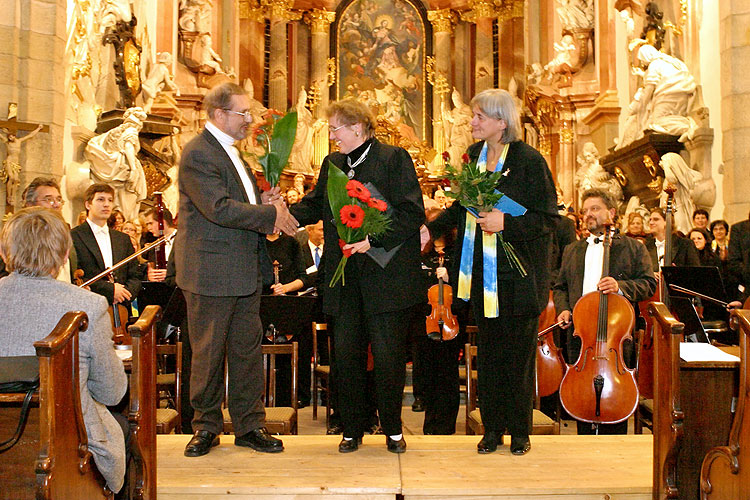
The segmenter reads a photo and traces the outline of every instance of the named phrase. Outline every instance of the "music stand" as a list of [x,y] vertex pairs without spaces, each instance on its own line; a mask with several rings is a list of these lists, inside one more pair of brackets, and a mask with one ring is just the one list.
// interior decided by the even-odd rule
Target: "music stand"
[[[720,273],[717,267],[690,266],[666,266],[661,268],[663,277],[668,285],[675,285],[727,302],[727,296]],[[716,303],[702,300],[704,320],[715,319],[728,321],[728,312]],[[668,288],[670,299],[674,297],[689,297],[689,295]]]
[[311,324],[319,316],[320,306],[320,298],[316,296],[280,295],[261,295],[260,316],[264,333],[271,323],[281,335],[289,336],[301,333],[311,334]]
[[684,334],[686,342],[694,342],[711,343],[708,336],[691,299],[682,296],[680,297],[672,297],[670,304],[677,319],[685,325]]

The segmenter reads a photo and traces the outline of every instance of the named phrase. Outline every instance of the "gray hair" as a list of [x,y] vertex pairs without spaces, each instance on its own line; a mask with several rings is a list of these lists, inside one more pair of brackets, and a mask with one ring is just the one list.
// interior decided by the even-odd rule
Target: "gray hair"
[[72,245],[72,241],[69,228],[58,212],[47,208],[39,207],[28,207],[20,210],[9,219],[0,233],[0,254],[5,262],[8,271],[34,277],[49,276],[56,276],[63,264]]
[[226,82],[213,88],[204,96],[203,103],[209,118],[213,119],[216,109],[230,109],[232,97],[236,95],[248,95],[248,92],[242,87],[236,84],[230,82]]
[[498,120],[502,120],[506,122],[507,126],[503,134],[501,142],[507,144],[521,139],[521,129],[519,113],[515,105],[513,98],[510,93],[505,90],[499,89],[487,89],[474,96],[470,103],[472,108],[477,107],[488,117]]
[[35,177],[22,193],[23,206],[26,207],[34,206],[37,202],[36,197],[36,192],[38,188],[43,186],[56,188],[59,193],[60,191],[60,186],[52,177]]
[[593,188],[585,191],[581,196],[581,204],[583,204],[587,199],[592,198],[600,198],[604,203],[607,209],[616,209],[617,205],[615,200],[610,193],[602,189],[597,188]]

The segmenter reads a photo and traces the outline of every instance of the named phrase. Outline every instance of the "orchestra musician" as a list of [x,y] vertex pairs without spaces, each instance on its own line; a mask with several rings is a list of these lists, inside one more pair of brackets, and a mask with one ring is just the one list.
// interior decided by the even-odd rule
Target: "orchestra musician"
[[[653,272],[658,273],[660,268],[664,262],[665,243],[666,231],[666,218],[663,210],[657,207],[652,209],[649,218],[649,225],[652,237],[646,240],[645,245],[648,251],[652,265]],[[689,239],[682,237],[674,232],[671,236],[672,260],[671,258],[672,265],[679,266],[700,266],[701,264],[696,248]]]
[[[434,221],[427,224],[433,239],[456,227],[458,231],[453,259],[455,272],[449,280],[454,288],[454,297],[466,300],[469,293],[477,326],[478,388],[485,434],[477,446],[477,451],[482,454],[494,452],[503,441],[503,432],[507,429],[511,436],[510,450],[513,454],[522,455],[529,451],[534,391],[534,370],[538,317],[548,302],[550,278],[549,272],[552,238],[557,211],[555,187],[547,163],[539,152],[521,141],[520,119],[512,97],[506,90],[489,89],[472,98],[473,117],[471,123],[473,136],[480,141],[469,147],[467,153],[471,160],[486,164],[488,171],[501,170],[502,174],[496,188],[527,209],[524,215],[510,216],[495,208],[490,212],[481,212],[476,220],[458,203],[454,203]],[[495,242],[496,255],[486,252],[483,233],[501,233],[505,241],[511,242],[527,273],[525,277],[509,263],[497,237],[487,242]],[[484,268],[496,263],[496,294],[484,286]],[[465,253],[469,255],[467,269],[460,264]],[[469,281],[468,290],[462,290],[461,283]],[[467,236],[473,232],[477,237]]]
[[[553,289],[553,295],[558,321],[564,321],[563,328],[567,329],[568,359],[574,361],[578,359],[581,343],[578,337],[573,338],[572,310],[579,299],[585,294],[598,290],[608,293],[621,294],[632,303],[637,311],[636,303],[652,296],[657,286],[649,256],[644,245],[632,238],[616,235],[612,240],[609,265],[610,276],[602,277],[603,242],[601,237],[607,224],[612,224],[616,213],[616,203],[609,193],[600,189],[589,189],[582,194],[582,211],[584,223],[591,234],[585,239],[577,241],[567,246],[563,254],[562,265]],[[618,424],[599,424],[599,434],[627,434],[627,420]],[[626,363],[632,366],[633,358],[632,343],[628,342],[624,350]],[[578,434],[589,434],[593,432],[592,424],[578,422]]]

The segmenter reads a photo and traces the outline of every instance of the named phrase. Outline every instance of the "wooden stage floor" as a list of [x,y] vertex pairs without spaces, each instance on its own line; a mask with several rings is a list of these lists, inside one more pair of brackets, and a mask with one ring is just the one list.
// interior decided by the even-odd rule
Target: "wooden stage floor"
[[182,455],[190,435],[161,435],[157,437],[158,460],[157,480],[159,500],[178,499],[182,500],[223,498],[268,500],[277,499],[349,498],[365,500],[396,499],[477,499],[550,500],[556,499],[597,500],[651,499],[652,478],[652,435],[600,436],[532,436],[532,449],[526,456],[517,457],[510,454],[507,443],[494,454],[480,455],[476,453],[477,436],[407,436],[407,453],[398,455],[387,452],[383,435],[365,436],[363,444],[357,452],[341,455],[336,449],[341,436],[284,436],[285,452],[278,454],[265,454],[234,446],[234,436],[221,436],[222,444],[203,457],[187,458]]

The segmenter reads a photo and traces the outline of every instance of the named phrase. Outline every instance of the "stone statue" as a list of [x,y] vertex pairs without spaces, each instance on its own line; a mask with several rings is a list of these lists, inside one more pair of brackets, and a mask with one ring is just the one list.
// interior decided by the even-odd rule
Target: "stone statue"
[[219,63],[223,62],[222,58],[212,49],[212,38],[210,34],[206,33],[200,37],[199,48],[199,61],[202,66],[207,66],[214,69],[218,73],[224,73]]
[[15,204],[17,191],[20,184],[20,174],[21,170],[20,159],[21,147],[23,143],[33,138],[44,126],[40,124],[37,128],[23,137],[19,138],[13,133],[6,129],[2,129],[5,134],[5,138],[0,134],[0,140],[6,144],[6,155],[2,165],[4,167],[0,171],[0,182],[6,182],[6,204],[13,206]]
[[443,99],[441,109],[446,145],[454,167],[460,168],[460,160],[463,154],[466,150],[473,142],[471,122],[473,113],[471,107],[465,104],[459,91],[454,87],[451,96],[454,107],[451,111]]
[[[693,226],[692,221],[692,215],[696,207],[694,200],[696,186],[700,183],[702,177],[700,173],[690,168],[678,153],[667,153],[661,157],[660,164],[665,173],[664,187],[671,185],[675,187],[674,200],[675,209],[674,218],[674,228],[686,235]],[[661,195],[662,204],[666,203],[667,194],[663,191]]]
[[619,183],[613,176],[603,169],[599,162],[600,155],[595,145],[591,142],[586,142],[583,147],[582,154],[578,156],[577,160],[580,166],[575,175],[574,181],[576,189],[579,194],[579,206],[580,204],[580,195],[588,189],[597,188],[605,190],[616,200],[619,206],[623,200],[623,195],[622,188]]
[[91,164],[91,177],[94,182],[103,182],[112,186],[115,190],[115,202],[122,212],[127,220],[135,219],[138,215],[140,202],[148,197],[145,174],[137,155],[140,148],[139,133],[147,116],[146,112],[141,107],[134,107],[126,110],[123,116],[123,123],[105,133],[96,136],[90,139],[85,149],[85,155]]
[[181,0],[179,8],[180,16],[178,22],[180,29],[184,31],[204,33],[209,32],[211,27],[212,3],[210,0]]
[[572,36],[567,34],[562,37],[560,41],[553,44],[556,56],[544,66],[544,70],[549,74],[560,73],[571,73],[573,68],[573,59],[572,55],[576,52],[576,46]]
[[298,100],[296,105],[297,119],[297,129],[294,143],[290,157],[289,165],[290,171],[312,174],[313,138],[314,134],[321,128],[322,119],[315,120],[306,105],[307,99],[307,93],[303,86],[298,95]]
[[117,22],[131,23],[132,15],[132,0],[105,0],[103,4],[100,24],[102,32],[103,31],[110,27],[115,26]]
[[564,30],[568,30],[578,28],[584,28],[589,29],[594,27],[594,0],[557,0],[559,6],[556,10]]
[[639,119],[639,111],[641,103],[641,98],[643,94],[643,86],[636,91],[636,92],[627,109],[628,114],[623,125],[619,138],[615,140],[615,150],[621,149],[644,136]]
[[[267,108],[260,102],[254,98],[254,87],[252,81],[248,78],[243,81],[243,88],[247,91],[250,102],[249,110],[253,119],[251,127],[256,128],[264,122],[263,115],[267,112]],[[254,142],[254,134],[249,134],[246,139],[242,140],[239,147],[242,150],[253,154],[259,157],[265,153],[263,147]]]
[[173,91],[179,96],[180,90],[175,83],[170,72],[169,66],[172,64],[172,55],[168,52],[162,52],[157,55],[157,63],[150,72],[147,78],[142,84],[142,94],[144,103],[143,110],[149,113],[156,97],[166,89]]
[[168,186],[162,190],[164,203],[172,214],[176,214],[179,208],[178,175],[179,166],[181,155],[181,149],[178,137],[180,133],[179,128],[174,127],[173,132],[169,137],[162,141],[162,146],[157,150],[169,158],[170,168],[165,172],[170,181]]

